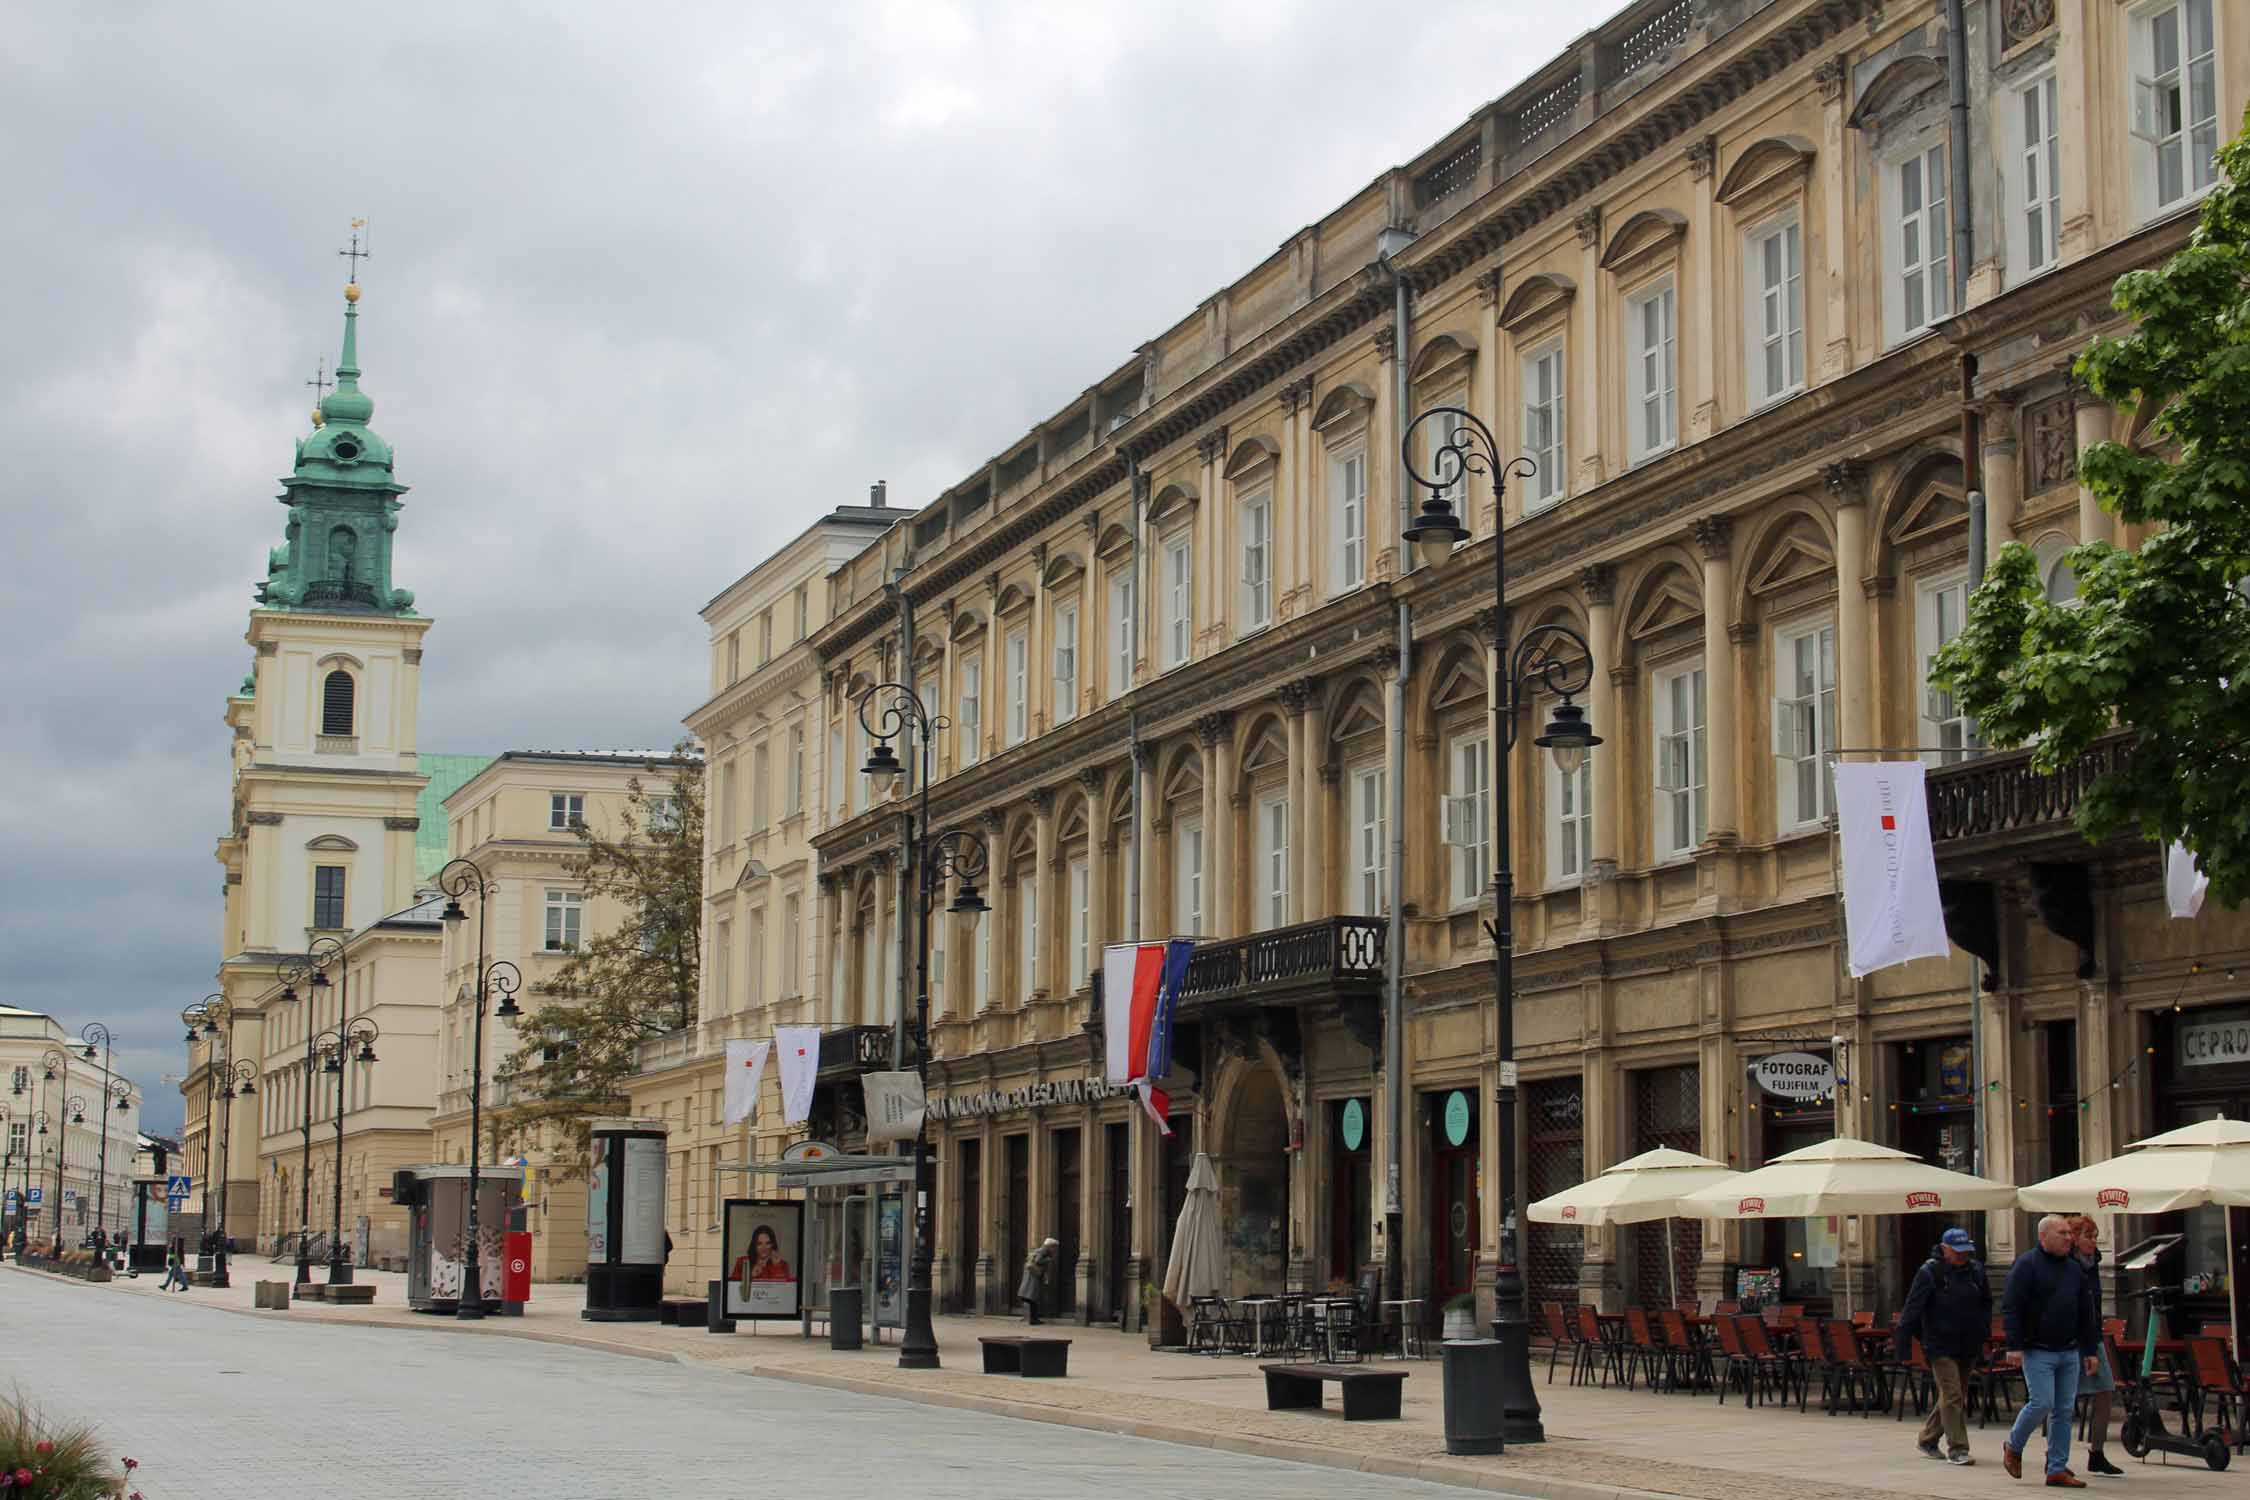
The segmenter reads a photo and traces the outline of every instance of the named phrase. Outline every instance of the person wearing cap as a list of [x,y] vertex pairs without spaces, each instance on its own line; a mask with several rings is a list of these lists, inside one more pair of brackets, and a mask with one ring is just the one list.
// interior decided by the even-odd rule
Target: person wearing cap
[[1917,1449],[1926,1457],[1960,1466],[1972,1466],[1966,1422],[1966,1377],[1983,1350],[1990,1328],[1992,1297],[1984,1265],[1975,1258],[1977,1246],[1966,1229],[1956,1227],[1946,1230],[1914,1277],[1897,1323],[1894,1348],[1904,1353],[1918,1337],[1937,1390],[1937,1401],[1918,1434]]

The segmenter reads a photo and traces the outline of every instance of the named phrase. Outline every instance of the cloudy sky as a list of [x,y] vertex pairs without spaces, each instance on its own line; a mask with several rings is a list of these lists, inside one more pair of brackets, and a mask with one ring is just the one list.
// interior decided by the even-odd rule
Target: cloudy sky
[[1408,158],[1615,9],[1526,0],[1428,0],[1406,12],[1353,0],[1132,0],[1120,3],[835,4],[35,6],[13,8],[0,65],[0,265],[0,506],[8,538],[1,570],[0,739],[0,1000],[114,1028],[154,1129],[178,1125],[176,1012],[214,987],[229,766],[221,702],[249,668],[244,616],[283,517],[274,497],[309,408],[315,360],[336,358],[348,220],[373,220],[360,343],[365,387],[409,486],[394,571],[429,616],[421,738],[425,751],[669,744],[705,681],[698,607],[816,513],[888,478],[894,504],[924,504],[1385,168]]

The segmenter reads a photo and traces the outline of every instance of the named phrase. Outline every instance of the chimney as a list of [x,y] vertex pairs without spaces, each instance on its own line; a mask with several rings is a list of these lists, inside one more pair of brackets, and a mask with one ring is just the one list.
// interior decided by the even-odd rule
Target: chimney
[[886,509],[887,501],[887,481],[879,480],[870,485],[869,504],[872,509]]

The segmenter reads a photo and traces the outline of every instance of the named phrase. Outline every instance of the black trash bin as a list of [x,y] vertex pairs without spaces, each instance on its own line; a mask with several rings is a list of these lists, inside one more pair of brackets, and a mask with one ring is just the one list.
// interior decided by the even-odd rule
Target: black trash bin
[[830,1289],[829,1300],[830,1337],[832,1350],[857,1350],[863,1346],[863,1289],[856,1286],[835,1286]]
[[1503,1408],[1501,1342],[1493,1339],[1446,1341],[1442,1344],[1445,1451],[1458,1455],[1489,1455],[1503,1452],[1505,1417]]

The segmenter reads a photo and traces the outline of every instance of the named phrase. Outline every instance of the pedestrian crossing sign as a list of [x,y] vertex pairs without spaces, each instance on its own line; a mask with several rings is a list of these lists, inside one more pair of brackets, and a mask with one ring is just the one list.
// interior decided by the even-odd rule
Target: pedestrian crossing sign
[[192,1177],[184,1174],[173,1174],[168,1177],[165,1192],[168,1197],[183,1197],[191,1191]]

